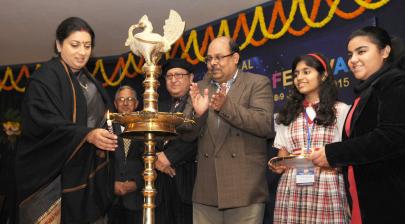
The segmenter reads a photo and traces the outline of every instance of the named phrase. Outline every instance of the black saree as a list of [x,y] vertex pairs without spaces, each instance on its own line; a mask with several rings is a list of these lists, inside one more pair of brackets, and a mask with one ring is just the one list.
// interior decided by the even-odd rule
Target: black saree
[[[18,202],[23,204],[51,183],[60,175],[61,179],[61,205],[62,223],[82,223],[91,222],[104,215],[112,200],[113,190],[113,173],[110,169],[111,165],[107,152],[98,149],[85,141],[86,135],[93,129],[87,127],[87,108],[86,99],[75,76],[71,75],[57,57],[44,64],[37,72],[32,75],[29,81],[22,107],[22,123],[23,131],[21,141],[17,147],[16,158],[16,170],[17,196]],[[89,75],[89,77],[101,95],[106,108],[113,109],[106,93],[99,83]]]

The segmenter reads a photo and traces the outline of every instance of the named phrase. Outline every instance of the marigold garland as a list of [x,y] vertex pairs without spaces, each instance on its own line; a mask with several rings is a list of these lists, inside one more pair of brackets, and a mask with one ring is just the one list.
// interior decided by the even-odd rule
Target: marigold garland
[[[141,69],[143,63],[143,59],[140,60],[138,66],[135,61],[134,56],[131,52],[129,55],[128,53],[128,58],[126,64],[123,57],[119,57],[118,61],[110,78],[107,77],[106,73],[102,59],[98,59],[95,64],[95,67],[92,73],[95,77],[98,73],[100,69],[104,81],[106,82],[102,84],[104,87],[108,86],[108,85],[113,87],[118,86],[125,77],[133,78],[134,77],[142,72]],[[136,72],[132,74],[128,72],[129,67],[131,64],[135,71]],[[120,74],[118,80],[114,81],[113,81],[119,73],[121,73]],[[120,68],[122,71],[120,72]]]
[[[277,39],[283,36],[287,32],[295,36],[302,36],[312,28],[322,28],[331,21],[334,15],[347,20],[355,18],[364,13],[366,9],[373,10],[380,8],[389,3],[389,0],[380,0],[376,2],[370,2],[373,0],[354,0],[359,7],[352,12],[344,12],[338,8],[340,0],[325,0],[330,8],[327,16],[319,22],[315,22],[320,8],[321,0],[314,0],[310,15],[308,13],[304,0],[292,0],[290,11],[288,18],[285,15],[282,0],[276,0],[273,7],[270,22],[268,27],[266,26],[264,14],[262,5],[255,8],[252,22],[249,28],[245,12],[240,13],[236,20],[236,24],[232,36],[229,27],[228,20],[224,19],[220,21],[219,29],[217,35],[214,34],[214,28],[210,25],[207,26],[202,40],[200,49],[198,38],[198,32],[194,29],[189,33],[187,43],[184,42],[185,35],[178,40],[174,45],[171,51],[166,53],[166,58],[171,58],[175,56],[178,50],[182,51],[181,57],[187,59],[191,64],[196,64],[204,60],[203,56],[207,50],[209,42],[217,36],[231,36],[234,40],[238,39],[241,30],[245,36],[245,41],[240,45],[240,50],[245,49],[249,44],[255,47],[261,46],[271,39]],[[143,61],[141,58],[137,64],[132,53],[129,53],[125,63],[124,57],[119,57],[113,72],[109,77],[105,71],[103,59],[98,59],[95,64],[95,67],[92,73],[95,77],[100,72],[104,81],[103,86],[116,86],[120,84],[125,77],[132,78],[141,72]],[[30,73],[28,69],[27,65],[22,65],[16,79],[11,68],[7,67],[3,78],[0,82],[0,91],[4,90],[7,91],[15,90],[19,92],[24,92],[25,88],[18,85],[23,77],[29,78]],[[291,25],[295,18],[298,7],[304,21],[307,24],[299,30],[294,29]],[[258,24],[263,37],[259,41],[253,38],[257,29]],[[279,17],[283,25],[281,29],[275,32],[274,27]],[[192,58],[189,53],[192,47],[195,57],[196,58]],[[131,66],[135,73],[129,73],[128,70]],[[36,69],[41,65],[37,64]],[[9,81],[10,85],[6,85]]]
[[[352,12],[347,13],[342,11],[338,8],[337,8],[335,12],[339,17],[347,20],[355,18],[362,14],[365,10],[365,8],[363,7],[359,7],[359,8]],[[326,1],[329,6],[329,7],[333,4],[333,0],[326,0]],[[367,0],[365,1],[369,2],[372,0]]]
[[369,1],[359,0],[355,0],[356,3],[362,7],[367,8],[365,9],[370,9],[374,10],[383,6],[389,2],[389,0],[381,0],[377,2],[373,3],[369,3]]
[[299,3],[300,11],[302,15],[304,20],[310,27],[315,28],[320,28],[324,26],[328,23],[329,23],[335,13],[337,6],[340,2],[340,0],[335,0],[331,6],[327,16],[326,18],[319,22],[313,22],[308,16],[304,0],[299,0]]

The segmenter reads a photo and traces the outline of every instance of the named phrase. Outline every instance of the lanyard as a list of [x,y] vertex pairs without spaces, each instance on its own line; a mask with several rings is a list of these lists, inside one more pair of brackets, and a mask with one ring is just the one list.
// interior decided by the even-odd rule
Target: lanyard
[[312,139],[312,134],[314,130],[315,124],[314,122],[311,128],[309,126],[309,117],[305,111],[304,110],[304,115],[306,123],[307,135],[307,146],[306,153],[309,154],[310,150],[311,143]]

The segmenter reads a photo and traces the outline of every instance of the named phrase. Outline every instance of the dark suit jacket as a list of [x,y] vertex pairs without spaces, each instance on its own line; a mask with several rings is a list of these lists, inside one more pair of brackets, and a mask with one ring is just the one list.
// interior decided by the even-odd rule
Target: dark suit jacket
[[[363,223],[405,223],[405,217],[404,209],[405,199],[405,76],[405,72],[386,67],[361,84],[361,99],[352,117],[350,137],[343,133],[343,142],[326,145],[326,155],[331,167],[353,165],[362,219]],[[347,183],[347,168],[345,168],[346,179]]]
[[[177,191],[181,198],[181,201],[185,203],[191,204],[192,191],[195,179],[196,167],[195,158],[196,160],[197,146],[196,141],[190,142],[186,142],[181,140],[177,138],[178,139],[170,140],[165,145],[163,141],[159,143],[157,149],[159,151],[163,151],[170,162],[176,171],[176,176],[173,177],[173,180],[176,186]],[[173,111],[171,111],[172,102],[171,98],[161,100],[159,103],[159,111],[166,112],[182,112],[184,109],[187,102],[188,95],[183,97],[178,107]],[[162,177],[167,174],[159,172],[158,176],[157,185],[158,191],[163,192],[165,189],[165,181],[160,181]],[[157,193],[157,204],[161,201],[162,194]]]
[[[127,158],[125,158],[124,146],[123,139],[119,136],[118,143],[118,147],[115,152],[114,156],[115,160],[115,180],[118,181],[134,180],[136,182],[137,190],[121,197],[123,204],[127,209],[134,210],[139,210],[143,209],[143,197],[142,190],[144,187],[143,173],[144,167],[142,158],[143,146],[143,142],[132,141],[128,153]],[[114,125],[114,132],[119,135],[121,132],[121,125]]]
[[[261,203],[266,201],[268,197],[268,191],[266,179],[267,149],[266,139],[272,135],[273,105],[273,97],[270,82],[267,77],[239,71],[235,81],[227,94],[227,98],[221,110],[217,112],[211,109],[198,119],[196,124],[190,134],[184,134],[183,138],[187,140],[198,138],[198,162],[197,175],[193,193],[193,202],[219,207],[220,209],[246,206],[255,203]],[[198,84],[201,92],[208,87],[210,96],[216,91],[216,87],[211,83],[211,79],[206,75]],[[189,117],[192,113],[192,107],[189,103],[184,111]],[[218,129],[218,119],[220,119],[220,125]]]

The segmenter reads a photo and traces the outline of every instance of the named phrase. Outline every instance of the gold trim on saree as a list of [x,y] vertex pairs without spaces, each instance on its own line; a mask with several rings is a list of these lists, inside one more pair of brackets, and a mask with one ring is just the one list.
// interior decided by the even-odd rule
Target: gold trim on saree
[[[83,184],[79,185],[75,187],[63,189],[62,193],[68,193],[76,191],[83,189],[87,187],[87,184]],[[90,179],[94,177],[97,172],[107,165],[109,161],[106,161],[97,166],[95,170],[94,171],[90,173],[89,178]]]
[[59,198],[45,213],[38,218],[37,222],[34,223],[38,224],[60,224],[61,222],[61,198]]

